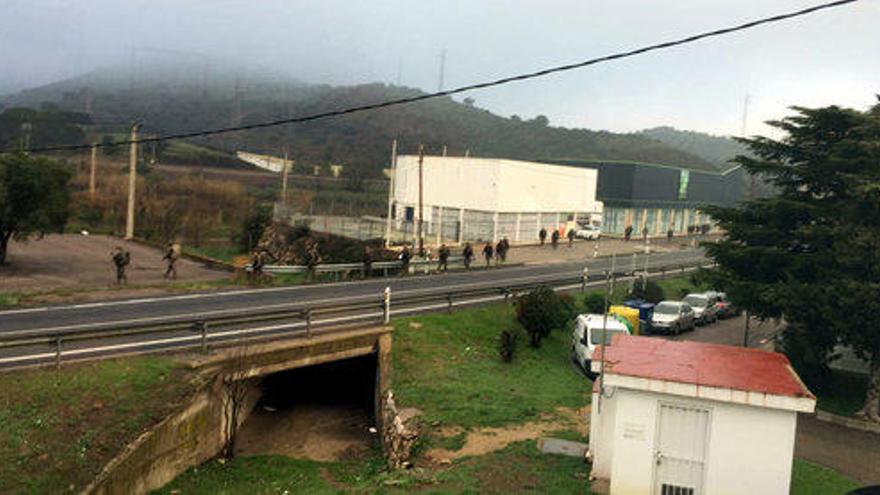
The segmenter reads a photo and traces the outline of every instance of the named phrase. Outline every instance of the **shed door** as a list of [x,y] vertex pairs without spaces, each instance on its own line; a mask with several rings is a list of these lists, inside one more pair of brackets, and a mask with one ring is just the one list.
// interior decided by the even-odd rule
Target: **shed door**
[[687,406],[661,403],[659,409],[659,416],[655,449],[655,468],[654,491],[655,495],[697,495],[704,493],[702,489],[709,422],[709,410]]

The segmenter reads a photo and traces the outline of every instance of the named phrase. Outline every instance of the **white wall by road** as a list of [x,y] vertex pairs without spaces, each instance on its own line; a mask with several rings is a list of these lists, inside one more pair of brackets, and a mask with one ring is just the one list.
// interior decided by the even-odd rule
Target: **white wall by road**
[[[423,193],[425,205],[493,212],[602,212],[602,203],[596,200],[597,171],[592,169],[551,165],[539,163],[512,160],[460,157],[425,156],[423,166]],[[405,155],[398,158],[395,180],[395,199],[399,204],[416,205],[419,201],[418,156]]]

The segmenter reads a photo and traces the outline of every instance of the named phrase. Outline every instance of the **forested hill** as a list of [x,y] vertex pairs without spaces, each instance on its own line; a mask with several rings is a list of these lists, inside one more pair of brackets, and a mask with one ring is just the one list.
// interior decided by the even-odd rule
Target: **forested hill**
[[722,171],[735,166],[728,161],[738,155],[747,153],[747,148],[733,139],[699,132],[679,130],[668,126],[663,126],[640,131],[638,134],[661,142],[676,149],[695,155],[705,160]]
[[[700,169],[717,170],[712,163],[693,154],[681,151],[646,136],[554,127],[542,116],[533,119],[505,118],[480,108],[468,98],[463,104],[448,97],[412,104],[300,124],[220,135],[193,141],[229,152],[240,149],[258,152],[279,153],[288,144],[292,158],[302,165],[337,163],[347,165],[347,171],[376,177],[387,164],[392,139],[398,138],[402,153],[414,153],[419,143],[424,144],[428,153],[440,153],[444,145],[451,155],[461,155],[468,149],[471,155],[526,159],[608,159],[643,161]],[[128,122],[142,118],[145,133],[167,134],[307,115],[421,94],[420,90],[379,84],[339,87],[307,85],[297,81],[241,81],[233,77],[217,78],[209,83],[139,84],[132,89],[127,77],[105,77],[78,78],[24,91],[0,101],[0,105],[37,107],[47,102],[54,102],[63,110],[85,111],[89,107],[98,133],[126,132]]]

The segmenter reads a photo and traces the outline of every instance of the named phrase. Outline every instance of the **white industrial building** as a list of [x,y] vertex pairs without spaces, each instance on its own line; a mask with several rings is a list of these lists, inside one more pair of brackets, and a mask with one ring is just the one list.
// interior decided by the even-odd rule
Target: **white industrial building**
[[[807,390],[783,355],[754,349],[623,335],[618,335],[605,350],[605,365],[601,391],[597,380],[593,392],[590,431],[590,453],[593,459],[593,477],[610,481],[610,494],[644,494],[669,495],[785,494],[789,493],[798,412],[813,412],[816,398]],[[593,360],[592,367],[597,373],[602,367],[601,360]]]
[[600,223],[604,204],[596,199],[597,171],[593,169],[502,159],[459,157],[424,156],[420,173],[419,156],[406,155],[398,157],[393,179],[393,225],[411,239],[415,237],[419,220],[420,181],[424,219],[422,225],[425,242],[496,241],[505,237],[512,243],[536,242],[540,228],[548,230],[563,229],[571,221]]

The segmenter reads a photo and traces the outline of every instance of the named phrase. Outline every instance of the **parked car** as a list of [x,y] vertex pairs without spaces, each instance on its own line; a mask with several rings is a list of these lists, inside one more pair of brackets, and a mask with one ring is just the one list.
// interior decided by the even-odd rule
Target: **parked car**
[[693,293],[686,296],[682,301],[692,307],[694,311],[697,325],[701,325],[715,322],[718,318],[717,313],[716,296],[710,293]]
[[722,319],[732,317],[737,315],[739,311],[727,298],[726,294],[722,292],[717,293],[717,303],[716,301],[718,319]]
[[682,332],[694,329],[696,318],[694,309],[686,302],[668,300],[659,302],[653,309],[653,315],[651,321],[651,333],[663,333],[671,335],[677,335]]
[[581,239],[594,240],[598,240],[601,235],[601,228],[593,225],[579,225],[575,232],[575,237]]
[[571,349],[572,357],[584,370],[591,379],[595,379],[596,374],[591,371],[590,366],[596,347],[602,343],[603,325],[605,329],[606,342],[610,343],[614,334],[621,333],[629,334],[629,327],[613,315],[589,314],[582,314],[577,317],[572,335]]

